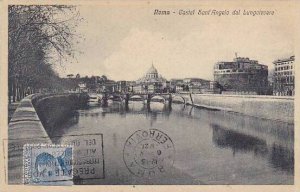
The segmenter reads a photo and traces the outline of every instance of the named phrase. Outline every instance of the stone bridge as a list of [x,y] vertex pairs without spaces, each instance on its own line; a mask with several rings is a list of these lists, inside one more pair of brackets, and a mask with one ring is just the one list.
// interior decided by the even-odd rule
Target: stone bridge
[[169,104],[170,106],[172,102],[176,102],[185,104],[187,103],[186,98],[179,94],[167,93],[122,93],[124,94],[116,93],[103,93],[102,96],[102,102],[105,103],[109,100],[115,100],[123,102],[127,105],[128,105],[129,101],[143,101],[148,105],[150,105],[151,102],[156,101]]

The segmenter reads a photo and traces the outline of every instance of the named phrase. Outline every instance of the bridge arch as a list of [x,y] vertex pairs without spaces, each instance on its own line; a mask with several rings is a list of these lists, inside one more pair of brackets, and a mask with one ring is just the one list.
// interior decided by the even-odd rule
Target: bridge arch
[[183,96],[179,95],[173,95],[172,98],[172,102],[177,103],[175,102],[180,102],[180,101],[184,103],[182,104],[186,104],[186,100]]
[[113,101],[117,99],[119,99],[120,103],[121,102],[125,99],[121,96],[119,95],[109,95],[107,98],[107,100],[113,100]]
[[161,95],[153,95],[152,97],[151,95],[150,102],[152,101],[159,100],[163,100],[163,104],[164,102],[165,104],[167,99],[163,96]]
[[144,97],[140,95],[133,95],[129,97],[129,101],[143,101],[144,99]]

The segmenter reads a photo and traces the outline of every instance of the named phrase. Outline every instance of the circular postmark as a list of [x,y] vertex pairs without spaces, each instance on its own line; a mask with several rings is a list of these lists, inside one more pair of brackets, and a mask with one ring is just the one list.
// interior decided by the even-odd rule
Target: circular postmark
[[137,176],[142,177],[151,177],[160,174],[165,173],[169,168],[173,166],[175,152],[174,145],[170,137],[166,134],[159,130],[155,129],[151,129],[147,130],[139,130],[133,133],[126,141],[124,145],[123,154],[123,158],[126,166],[131,173]]

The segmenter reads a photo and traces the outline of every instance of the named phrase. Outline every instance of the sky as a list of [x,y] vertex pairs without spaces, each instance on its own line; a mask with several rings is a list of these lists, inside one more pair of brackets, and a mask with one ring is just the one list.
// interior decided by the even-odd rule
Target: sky
[[[175,8],[143,6],[139,7],[130,6],[126,7],[108,6],[80,6],[78,9],[84,20],[79,26],[77,32],[86,37],[74,48],[82,53],[76,55],[77,60],[64,63],[64,68],[57,69],[61,77],[67,74],[94,75],[105,75],[114,80],[136,80],[144,75],[153,63],[161,75],[167,79],[176,78],[196,77],[213,80],[213,65],[219,61],[232,61],[236,52],[238,56],[257,60],[261,63],[268,65],[271,70],[273,60],[291,56],[294,48],[293,21],[286,9],[278,7],[270,7],[265,9],[276,11],[274,16],[200,16],[196,15],[188,16],[182,16],[177,14],[167,15],[153,15],[155,9],[176,11],[180,9],[189,10],[197,9],[207,10],[212,9],[223,10],[209,5],[180,7]],[[238,7],[243,12],[243,6],[226,8],[231,11]],[[250,10],[258,10],[254,7],[246,7]]]

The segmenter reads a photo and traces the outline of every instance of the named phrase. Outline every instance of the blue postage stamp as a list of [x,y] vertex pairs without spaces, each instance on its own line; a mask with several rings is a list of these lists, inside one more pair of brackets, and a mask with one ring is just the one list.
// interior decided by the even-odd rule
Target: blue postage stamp
[[69,145],[45,144],[25,144],[23,147],[23,172],[24,184],[35,185],[72,185],[73,174],[72,169],[73,148]]

